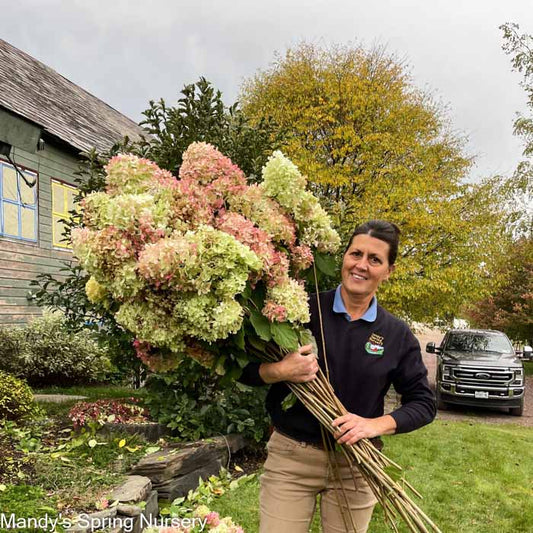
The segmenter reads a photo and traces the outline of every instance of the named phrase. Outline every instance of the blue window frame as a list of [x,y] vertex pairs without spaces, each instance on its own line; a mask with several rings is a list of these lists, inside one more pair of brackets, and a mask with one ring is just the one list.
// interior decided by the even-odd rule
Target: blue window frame
[[33,187],[29,187],[13,166],[0,160],[0,236],[4,236],[31,242],[37,242],[37,174],[26,170],[21,170],[29,183],[36,183]]

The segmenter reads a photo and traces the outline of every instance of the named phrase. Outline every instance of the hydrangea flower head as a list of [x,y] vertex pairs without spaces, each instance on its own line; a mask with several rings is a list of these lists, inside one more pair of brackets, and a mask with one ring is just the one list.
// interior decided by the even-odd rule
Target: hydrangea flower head
[[92,275],[87,282],[85,286],[85,291],[89,300],[93,303],[103,303],[107,301],[108,292],[106,290],[101,284],[97,282],[95,278]]
[[305,191],[306,183],[305,177],[301,174],[296,166],[280,151],[275,151],[269,159],[263,169],[262,174],[263,180],[260,186],[266,195],[277,200],[280,204],[290,212],[294,211],[298,204],[301,194]]
[[283,282],[268,289],[263,314],[272,321],[276,321],[281,322],[285,321],[304,324],[310,321],[308,301],[308,296],[303,285],[293,279],[288,279]]
[[211,512],[209,508],[205,505],[200,505],[193,511],[193,516],[196,517],[203,519],[204,518]]
[[203,142],[196,142],[191,144],[183,154],[179,175],[181,179],[191,179],[196,181],[202,185],[206,185],[218,180],[225,182],[232,183],[236,186],[241,186],[246,187],[246,178],[242,170],[229,159],[216,149],[213,145]]
[[120,194],[140,194],[152,191],[162,186],[171,187],[175,187],[176,179],[167,171],[161,169],[153,162],[143,158],[130,154],[120,154],[110,159],[105,168],[107,174],[106,183],[106,193],[112,196]]
[[206,522],[209,526],[214,527],[218,526],[221,522],[219,514],[217,512],[211,511],[213,512],[210,512],[205,516]]

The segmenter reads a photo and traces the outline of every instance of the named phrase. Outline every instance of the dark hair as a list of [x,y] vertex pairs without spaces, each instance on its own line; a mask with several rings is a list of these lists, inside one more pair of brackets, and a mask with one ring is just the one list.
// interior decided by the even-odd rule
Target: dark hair
[[371,220],[356,227],[349,241],[344,253],[349,249],[355,236],[361,234],[365,234],[383,241],[389,244],[388,261],[390,265],[393,265],[397,257],[400,233],[400,229],[393,223],[381,220]]

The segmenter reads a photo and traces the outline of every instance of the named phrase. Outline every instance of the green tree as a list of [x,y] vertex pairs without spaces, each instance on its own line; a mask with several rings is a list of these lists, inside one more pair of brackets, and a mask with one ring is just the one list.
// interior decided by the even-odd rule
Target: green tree
[[161,167],[170,171],[177,176],[181,162],[182,154],[190,144],[196,141],[204,141],[214,145],[240,167],[247,176],[252,180],[258,177],[268,157],[279,144],[281,139],[279,129],[274,127],[272,119],[263,119],[253,124],[246,118],[237,102],[227,108],[223,102],[221,92],[215,89],[204,77],[194,84],[186,85],[181,92],[182,96],[175,107],[168,107],[163,99],[156,102],[150,100],[150,106],[144,113],[145,119],[141,122],[151,137],[143,147],[145,155]]
[[380,48],[368,51],[360,47],[336,47],[325,49],[304,43],[276,58],[271,67],[259,73],[243,85],[241,99],[245,113],[258,123],[271,117],[284,133],[284,150],[309,178],[312,185],[332,214],[342,236],[346,239],[357,224],[372,218],[386,219],[399,224],[403,235],[403,246],[397,272],[380,292],[380,297],[389,309],[415,320],[449,319],[457,315],[462,304],[478,297],[487,289],[484,274],[496,248],[501,231],[500,183],[496,178],[478,185],[465,183],[472,161],[464,153],[464,139],[452,131],[444,111],[431,97],[415,87],[404,64]]
[[520,341],[526,341],[533,345],[533,237],[522,237],[509,245],[498,264],[494,273],[500,281],[496,290],[488,297],[471,306],[468,313],[474,324],[480,327],[497,329],[506,332],[510,338]]
[[[524,148],[523,155],[525,159],[519,163],[510,183],[510,187],[514,190],[513,201],[513,214],[515,215],[511,221],[515,234],[522,234],[531,235],[533,226],[533,115],[526,116],[520,113],[514,123],[514,134],[522,138],[524,142]],[[524,75],[521,84],[527,94],[527,105],[531,113],[533,109],[533,36],[519,33],[519,24],[507,23],[499,27],[503,32],[504,41],[503,49],[511,58],[513,69]]]
[[[469,307],[468,313],[475,325],[503,330],[513,339],[533,343],[533,163],[533,117],[520,114],[514,122],[514,133],[524,140],[523,160],[519,163],[515,172],[505,185],[513,202],[509,207],[509,241],[491,273],[491,277],[498,282],[492,292]],[[533,36],[520,33],[518,24],[508,23],[501,26],[504,40],[503,49],[511,58],[513,69],[524,75],[522,85],[527,95],[527,107],[533,111]]]

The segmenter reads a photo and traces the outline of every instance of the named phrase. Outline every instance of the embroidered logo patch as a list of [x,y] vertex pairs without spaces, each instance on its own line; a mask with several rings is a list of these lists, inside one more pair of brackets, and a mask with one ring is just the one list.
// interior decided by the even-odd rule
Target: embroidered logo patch
[[384,348],[383,344],[384,338],[376,333],[372,333],[365,345],[365,351],[371,355],[379,357],[384,355]]

